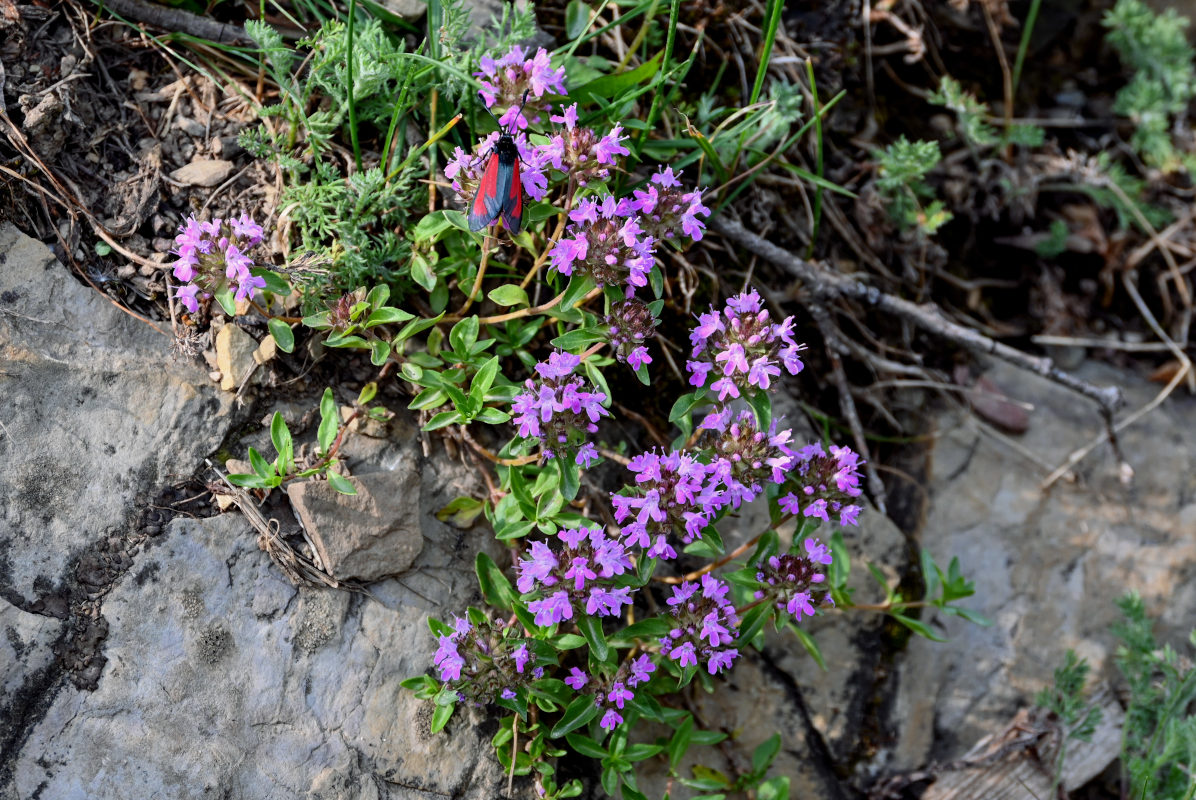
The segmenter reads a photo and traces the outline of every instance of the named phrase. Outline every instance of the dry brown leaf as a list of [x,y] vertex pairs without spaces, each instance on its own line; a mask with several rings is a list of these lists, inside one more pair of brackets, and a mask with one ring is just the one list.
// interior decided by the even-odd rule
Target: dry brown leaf
[[1148,380],[1152,382],[1166,384],[1173,380],[1184,366],[1177,360],[1173,359],[1157,367],[1149,376]]

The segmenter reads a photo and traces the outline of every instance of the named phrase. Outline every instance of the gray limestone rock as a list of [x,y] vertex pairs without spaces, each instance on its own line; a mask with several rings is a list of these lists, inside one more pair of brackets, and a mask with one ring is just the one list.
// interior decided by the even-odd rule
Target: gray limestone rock
[[[1142,594],[1148,611],[1159,619],[1158,637],[1177,646],[1196,625],[1196,583],[1189,578],[1196,567],[1196,400],[1178,389],[1164,404],[1121,433],[1121,446],[1135,473],[1131,486],[1122,485],[1108,447],[1104,444],[1077,467],[1077,483],[1060,482],[1046,493],[1039,486],[1050,470],[1102,431],[1096,410],[1075,395],[1028,373],[999,365],[990,374],[1011,398],[1033,404],[1029,428],[1019,443],[1035,460],[979,429],[968,417],[946,412],[938,420],[929,481],[930,506],[921,541],[943,566],[958,556],[964,573],[976,581],[976,595],[964,603],[995,622],[983,629],[954,617],[923,616],[950,640],[945,644],[914,638],[897,662],[901,682],[890,719],[898,736],[890,756],[895,767],[906,768],[957,756],[978,738],[995,730],[1047,683],[1069,647],[1109,675],[1115,642],[1109,627],[1120,618],[1113,600],[1133,588]],[[1078,374],[1093,383],[1121,385],[1133,410],[1151,400],[1158,389],[1133,373],[1090,362]]]
[[117,309],[105,297],[78,283],[44,246],[8,225],[0,225],[0,394],[4,399],[0,420],[0,583],[10,600],[34,601],[65,579],[68,564],[107,532],[122,529],[136,510],[134,500],[152,495],[164,486],[188,477],[222,441],[232,420],[230,400],[222,398],[199,365],[170,358],[171,339]]
[[[400,680],[428,669],[436,643],[427,630],[426,615],[435,604],[396,580],[380,584],[373,599],[334,590],[295,588],[284,581],[241,516],[231,514],[205,520],[175,520],[157,545],[140,557],[158,564],[152,578],[143,583],[127,578],[112,589],[103,606],[111,627],[105,649],[109,663],[94,693],[64,687],[29,735],[15,761],[13,787],[20,798],[40,794],[62,800],[101,800],[133,796],[222,797],[404,798],[428,795],[498,797],[506,779],[465,709],[441,736],[427,733],[425,704],[398,686]],[[439,585],[441,596],[468,596],[472,577],[466,564],[411,583]],[[432,563],[441,564],[448,553],[437,548]]]
[[349,479],[357,490],[356,496],[337,493],[326,480],[314,480],[289,484],[287,493],[296,514],[315,545],[326,568],[336,578],[372,582],[387,576],[400,574],[409,568],[422,549],[423,541],[419,523],[420,476],[411,460],[403,460],[395,470],[365,473]]

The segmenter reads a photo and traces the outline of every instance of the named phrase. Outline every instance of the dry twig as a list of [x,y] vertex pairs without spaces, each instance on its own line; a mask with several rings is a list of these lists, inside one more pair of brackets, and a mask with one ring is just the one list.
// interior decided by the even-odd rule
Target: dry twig
[[771,243],[746,229],[736,221],[720,217],[710,221],[711,228],[802,281],[808,291],[818,300],[853,299],[902,319],[924,330],[975,352],[992,355],[1080,394],[1096,402],[1105,425],[1105,436],[1112,446],[1119,463],[1125,463],[1116,436],[1113,414],[1124,403],[1120,387],[1095,385],[1056,367],[1051,359],[1032,355],[996,341],[976,331],[951,321],[934,304],[916,304],[868,285],[856,279],[803,259]]

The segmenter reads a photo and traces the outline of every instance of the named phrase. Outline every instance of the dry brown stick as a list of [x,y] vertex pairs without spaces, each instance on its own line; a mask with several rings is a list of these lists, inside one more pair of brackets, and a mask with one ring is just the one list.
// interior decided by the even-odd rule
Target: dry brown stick
[[856,279],[803,259],[773,244],[744,228],[739,223],[719,216],[710,222],[710,228],[769,261],[802,281],[813,295],[820,299],[851,298],[905,320],[931,333],[979,353],[992,355],[1074,391],[1096,402],[1112,437],[1112,414],[1124,403],[1120,387],[1094,385],[1056,367],[1050,358],[1034,356],[999,342],[950,320],[934,304],[916,304],[868,285]]
[[253,44],[242,27],[223,23],[177,8],[173,8],[139,0],[103,0],[99,5],[110,10],[123,17],[171,32],[180,32],[217,43],[236,44]]
[[821,303],[811,303],[808,308],[818,326],[823,338],[826,352],[831,362],[832,374],[839,397],[841,411],[852,433],[857,452],[864,462],[864,467],[869,491],[872,495],[877,508],[882,514],[886,514],[885,488],[873,464],[868,446],[840,356],[840,352],[843,348],[827,310]]

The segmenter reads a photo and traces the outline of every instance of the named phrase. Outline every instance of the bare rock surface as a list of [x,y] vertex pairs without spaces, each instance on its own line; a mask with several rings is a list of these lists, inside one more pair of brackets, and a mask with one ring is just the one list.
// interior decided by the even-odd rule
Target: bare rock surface
[[[399,680],[426,670],[436,646],[425,621],[431,604],[419,589],[435,586],[439,596],[470,597],[470,564],[453,566],[411,581],[413,589],[395,580],[381,585],[374,599],[328,589],[297,589],[282,577],[239,514],[197,521],[178,519],[141,560],[156,567],[145,582],[126,577],[107,597],[103,607],[109,620],[108,667],[94,693],[62,689],[16,759],[12,789],[19,798],[40,795],[68,800],[126,798],[134,786],[139,797],[225,797],[400,798],[434,796],[497,797],[505,778],[467,712],[442,736],[429,736],[424,703],[398,687]],[[426,569],[444,564],[449,553],[437,546]]]
[[314,542],[327,569],[336,578],[371,582],[407,571],[421,550],[423,543],[419,522],[420,477],[411,459],[405,459],[395,470],[372,472],[348,478],[358,492],[355,496],[337,493],[325,480],[294,483],[286,489],[295,513]]
[[[953,617],[925,616],[950,642],[942,644],[915,637],[898,660],[900,686],[891,718],[896,744],[888,756],[898,769],[919,766],[931,758],[946,760],[960,755],[971,743],[996,729],[1048,682],[1069,647],[1092,663],[1095,673],[1114,678],[1111,662],[1116,643],[1109,626],[1120,618],[1113,600],[1132,589],[1142,594],[1149,613],[1160,621],[1155,631],[1160,641],[1181,644],[1196,625],[1196,402],[1180,388],[1166,402],[1120,434],[1123,451],[1135,473],[1132,484],[1123,486],[1108,446],[1104,444],[1077,467],[1078,482],[1060,482],[1045,493],[1039,483],[1071,453],[1101,431],[1097,410],[1073,394],[1028,373],[998,366],[989,374],[1010,398],[1033,404],[1027,434],[1016,441],[1033,460],[1004,441],[981,431],[969,417],[950,413],[940,416],[929,471],[929,510],[921,541],[943,566],[958,556],[965,574],[976,581],[976,596],[965,603],[995,621],[993,627],[981,628]],[[1079,373],[1090,382],[1123,386],[1129,400],[1124,415],[1148,403],[1159,389],[1134,373],[1090,362]]]
[[175,170],[171,173],[171,177],[180,183],[208,188],[215,187],[227,179],[232,173],[235,167],[233,162],[221,159],[214,159],[196,158],[186,165]]
[[170,358],[170,339],[114,307],[106,298],[75,281],[45,247],[8,225],[0,225],[0,392],[5,398],[0,435],[0,570],[0,590],[13,603],[33,602],[64,580],[67,564],[108,530],[121,529],[133,512],[134,499],[149,497],[160,487],[191,475],[201,460],[219,445],[232,421],[230,401],[221,398],[199,365]]

